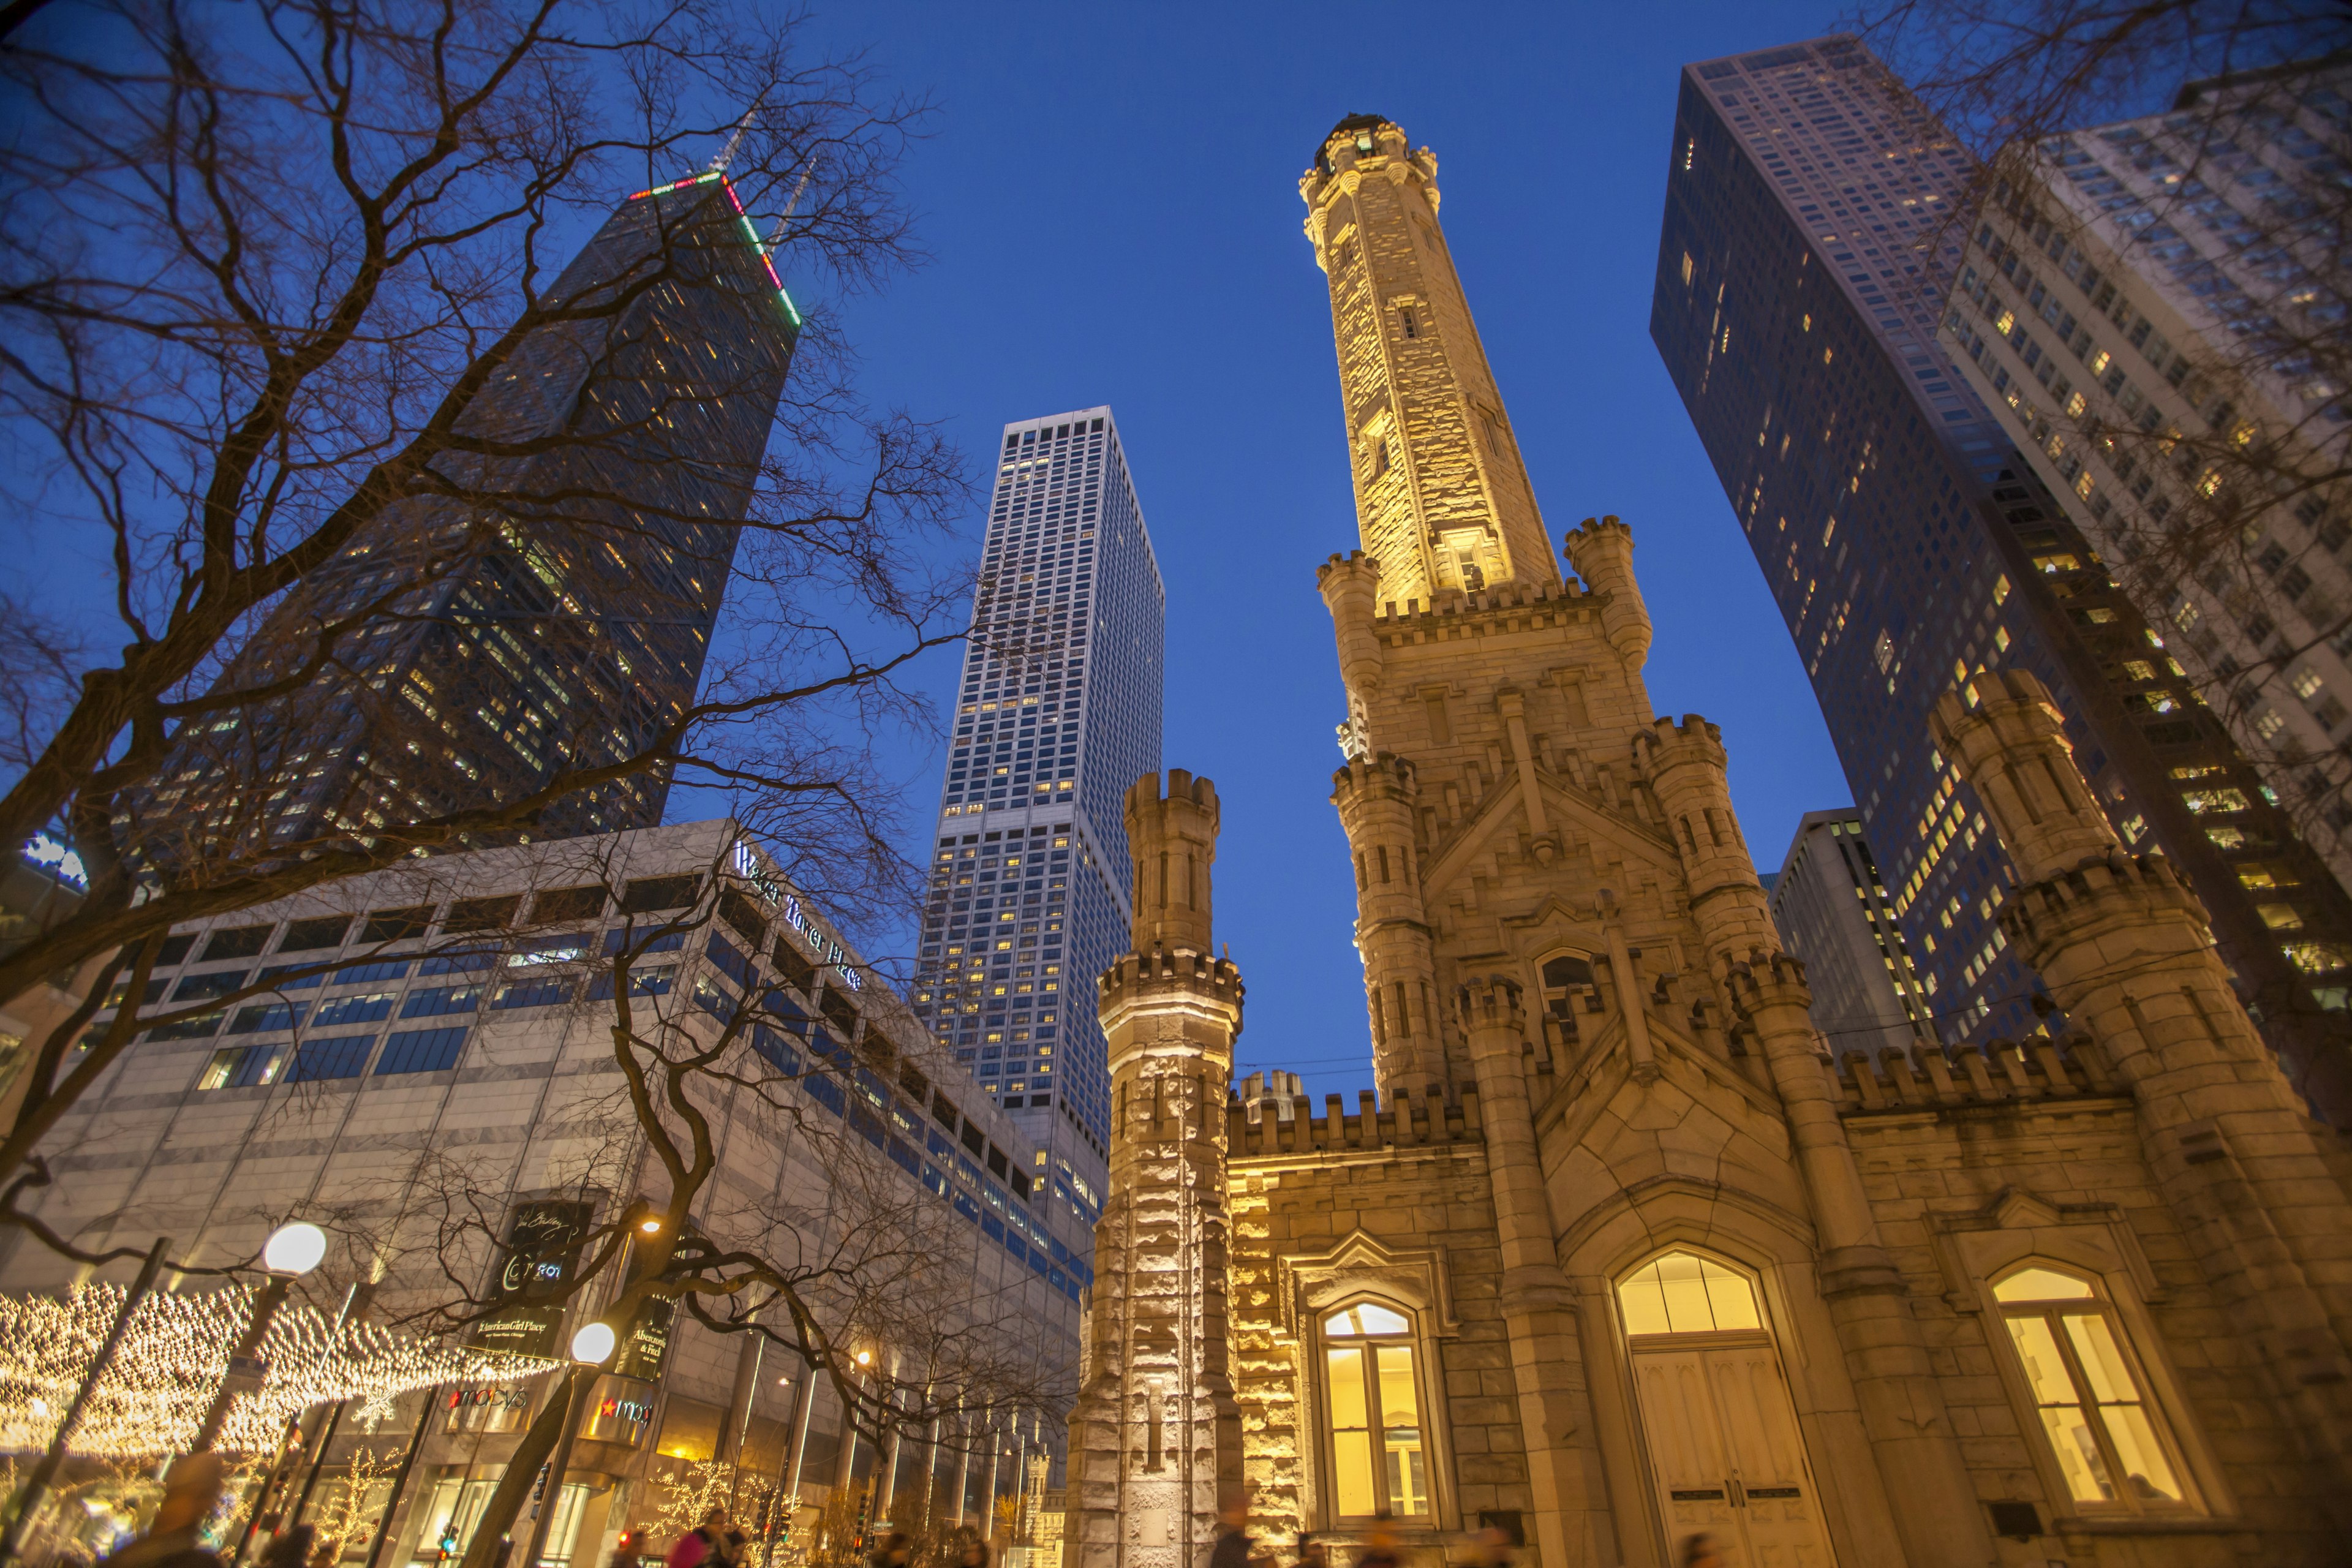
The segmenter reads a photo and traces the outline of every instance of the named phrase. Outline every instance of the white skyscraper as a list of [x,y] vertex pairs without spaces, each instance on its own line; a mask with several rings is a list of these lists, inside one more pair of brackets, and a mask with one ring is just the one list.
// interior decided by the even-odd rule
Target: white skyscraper
[[1131,872],[1121,810],[1127,786],[1160,765],[1164,591],[1109,408],[1097,407],[1006,425],[941,805],[921,940],[916,1005],[943,1043],[1040,1146],[1055,1190],[1091,1215],[1101,1205],[1108,1136],[1108,1047],[1095,1016],[1095,980],[1127,943]]

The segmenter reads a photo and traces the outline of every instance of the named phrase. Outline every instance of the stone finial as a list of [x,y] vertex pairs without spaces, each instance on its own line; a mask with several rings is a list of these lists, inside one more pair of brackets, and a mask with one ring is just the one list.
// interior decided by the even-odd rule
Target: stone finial
[[1652,642],[1652,626],[1633,570],[1633,542],[1631,530],[1612,514],[1596,520],[1587,519],[1581,527],[1566,534],[1563,546],[1577,574],[1593,592],[1606,596],[1601,608],[1602,630],[1610,644],[1630,668],[1640,669]]
[[1983,670],[1938,700],[1930,718],[1931,733],[1976,790],[2024,881],[2037,882],[2118,852],[2119,841],[2078,770],[2064,734],[2064,721],[2039,679],[2024,670]]
[[1164,794],[1160,774],[1144,774],[1126,794],[1125,823],[1134,866],[1131,948],[1139,953],[1157,948],[1213,952],[1211,874],[1219,826],[1219,805],[1213,781],[1177,768],[1167,774]]

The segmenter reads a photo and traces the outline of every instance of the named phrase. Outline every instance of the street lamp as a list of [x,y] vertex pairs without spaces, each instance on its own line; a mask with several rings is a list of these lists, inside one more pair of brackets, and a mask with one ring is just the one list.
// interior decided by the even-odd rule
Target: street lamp
[[261,1263],[271,1277],[257,1297],[252,1321],[230,1358],[227,1372],[188,1452],[206,1452],[213,1447],[236,1394],[260,1388],[268,1369],[259,1353],[278,1312],[295,1279],[315,1269],[324,1258],[329,1242],[325,1233],[316,1225],[297,1221],[279,1226],[265,1242]]
[[[564,1479],[579,1426],[583,1423],[584,1392],[593,1384],[594,1373],[611,1359],[618,1347],[618,1333],[610,1322],[597,1318],[577,1329],[569,1344],[569,1356],[575,1365],[567,1377],[565,1421],[541,1487],[522,1568],[536,1568],[544,1552],[553,1519],[561,1504]],[[658,1222],[652,1222],[652,1229],[659,1229]]]
[[264,1268],[275,1276],[290,1279],[308,1274],[322,1263],[328,1246],[328,1237],[319,1226],[306,1222],[293,1222],[279,1227],[266,1241],[262,1256]]
[[574,1334],[570,1346],[571,1359],[584,1365],[600,1366],[610,1359],[617,1346],[617,1335],[610,1324],[599,1320],[585,1324]]

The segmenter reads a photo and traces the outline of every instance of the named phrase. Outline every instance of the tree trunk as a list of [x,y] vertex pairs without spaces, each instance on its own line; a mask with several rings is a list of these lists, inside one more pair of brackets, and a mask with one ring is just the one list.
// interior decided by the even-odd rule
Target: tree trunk
[[499,1543],[508,1535],[540,1472],[554,1450],[572,1406],[574,1382],[594,1369],[575,1368],[553,1391],[521,1439],[477,1524],[460,1568],[491,1568],[499,1557]]

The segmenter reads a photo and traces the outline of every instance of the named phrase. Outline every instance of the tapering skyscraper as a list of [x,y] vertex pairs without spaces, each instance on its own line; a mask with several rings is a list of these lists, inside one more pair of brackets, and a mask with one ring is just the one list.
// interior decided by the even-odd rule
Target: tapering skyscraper
[[1129,785],[1160,766],[1164,595],[1149,534],[1110,409],[1099,406],[1004,426],[922,928],[916,1007],[980,1083],[1049,1154],[1056,1191],[1091,1215],[1100,1208],[1108,1138],[1109,1085],[1105,1036],[1095,1016],[1093,983],[1124,945],[1130,918],[1130,865],[1121,805]]
[[2019,452],[2015,437],[1958,374],[1937,326],[1966,247],[1972,159],[1857,40],[1833,37],[1685,68],[1676,117],[1650,329],[1805,663],[1884,873],[1942,1038],[1980,1040],[2034,1030],[2035,980],[2010,948],[1998,916],[2017,879],[1973,787],[1927,735],[1926,716],[1945,690],[1990,667],[2030,670],[2049,689],[2094,791],[2124,844],[2168,855],[2211,911],[2213,933],[2294,1079],[2332,1119],[2352,1115],[2345,963],[2352,954],[2352,903],[2269,800],[2221,723],[2189,694],[2158,628],[2119,588],[2068,510]]
[[[694,699],[801,321],[732,186],[716,171],[635,195],[609,217],[548,290],[551,310],[458,416],[459,447],[494,441],[504,455],[445,456],[435,464],[436,489],[397,500],[344,552],[304,577],[265,621],[215,689],[267,691],[183,729],[159,788],[141,803],[130,832],[142,853],[165,859],[256,855],[436,816],[464,805],[524,799],[562,775],[642,755]],[[536,826],[538,837],[651,826],[661,820],[669,778],[652,771],[623,777],[552,801]]]

